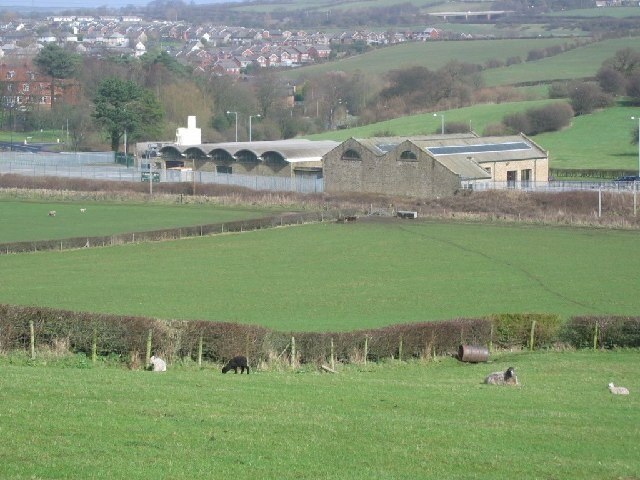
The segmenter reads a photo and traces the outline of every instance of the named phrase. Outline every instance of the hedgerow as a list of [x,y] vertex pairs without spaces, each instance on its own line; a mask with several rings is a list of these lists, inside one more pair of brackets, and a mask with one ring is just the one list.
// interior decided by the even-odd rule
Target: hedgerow
[[167,321],[152,318],[79,312],[37,307],[0,304],[0,351],[30,350],[34,356],[39,348],[54,348],[62,343],[71,353],[83,353],[94,358],[98,356],[116,357],[136,368],[152,354],[159,355],[171,362],[186,359],[196,361],[223,362],[238,354],[247,355],[253,365],[275,359],[285,359],[292,364],[319,364],[330,361],[346,362],[377,361],[390,358],[403,360],[457,354],[460,345],[476,345],[499,348],[547,348],[559,341],[576,348],[640,347],[640,317],[599,316],[595,317],[573,317],[563,325],[558,316],[550,314],[500,314],[485,318],[459,319],[437,322],[422,322],[347,332],[278,332],[259,326],[225,322],[171,320]]

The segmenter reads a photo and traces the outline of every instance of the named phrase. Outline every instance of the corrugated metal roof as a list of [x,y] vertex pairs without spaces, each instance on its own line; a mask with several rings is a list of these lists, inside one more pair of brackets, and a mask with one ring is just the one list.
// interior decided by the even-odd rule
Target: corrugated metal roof
[[223,150],[234,156],[243,151],[248,151],[259,157],[266,153],[273,152],[282,156],[284,160],[290,163],[317,161],[321,161],[322,157],[331,150],[338,146],[339,142],[327,140],[323,141],[314,141],[303,139],[294,139],[290,140],[239,142],[207,143],[199,145],[192,145],[185,148],[177,145],[172,145],[182,153],[188,148],[197,148],[207,154],[215,150]]

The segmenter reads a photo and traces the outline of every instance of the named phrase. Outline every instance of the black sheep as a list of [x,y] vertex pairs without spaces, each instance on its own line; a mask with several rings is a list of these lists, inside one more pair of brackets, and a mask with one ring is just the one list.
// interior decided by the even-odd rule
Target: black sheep
[[239,367],[241,370],[240,374],[244,373],[245,369],[247,374],[249,374],[249,368],[247,358],[244,356],[235,356],[223,367],[222,372],[223,374],[228,372],[232,368],[237,375]]

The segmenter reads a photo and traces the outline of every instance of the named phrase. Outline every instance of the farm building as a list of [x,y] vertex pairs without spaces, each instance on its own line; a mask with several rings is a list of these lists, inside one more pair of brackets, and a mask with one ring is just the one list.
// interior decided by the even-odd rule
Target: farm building
[[[161,144],[157,150],[157,155],[154,160],[156,167],[164,169],[169,168],[191,168],[197,171],[260,176],[301,177],[322,178],[322,156],[339,144],[334,141],[315,141],[296,139],[297,140],[233,142],[190,145],[168,144]],[[137,146],[139,152],[149,151],[146,145],[142,144]]]
[[434,197],[451,195],[461,188],[471,188],[479,182],[514,182],[539,182],[548,180],[548,154],[523,135],[503,137],[481,137],[471,134],[438,135],[412,138],[392,137],[361,139],[348,139],[327,153],[323,159],[324,191],[329,192],[356,192],[423,197]]

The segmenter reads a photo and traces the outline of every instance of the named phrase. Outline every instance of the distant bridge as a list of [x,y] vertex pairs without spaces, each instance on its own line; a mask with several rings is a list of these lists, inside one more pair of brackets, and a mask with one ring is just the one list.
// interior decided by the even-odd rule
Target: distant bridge
[[497,17],[505,16],[509,14],[514,13],[514,11],[500,10],[488,10],[486,11],[477,11],[455,12],[437,12],[429,13],[430,16],[442,18],[443,20],[452,19],[461,19],[468,20],[469,18],[484,19],[490,20],[491,19]]

